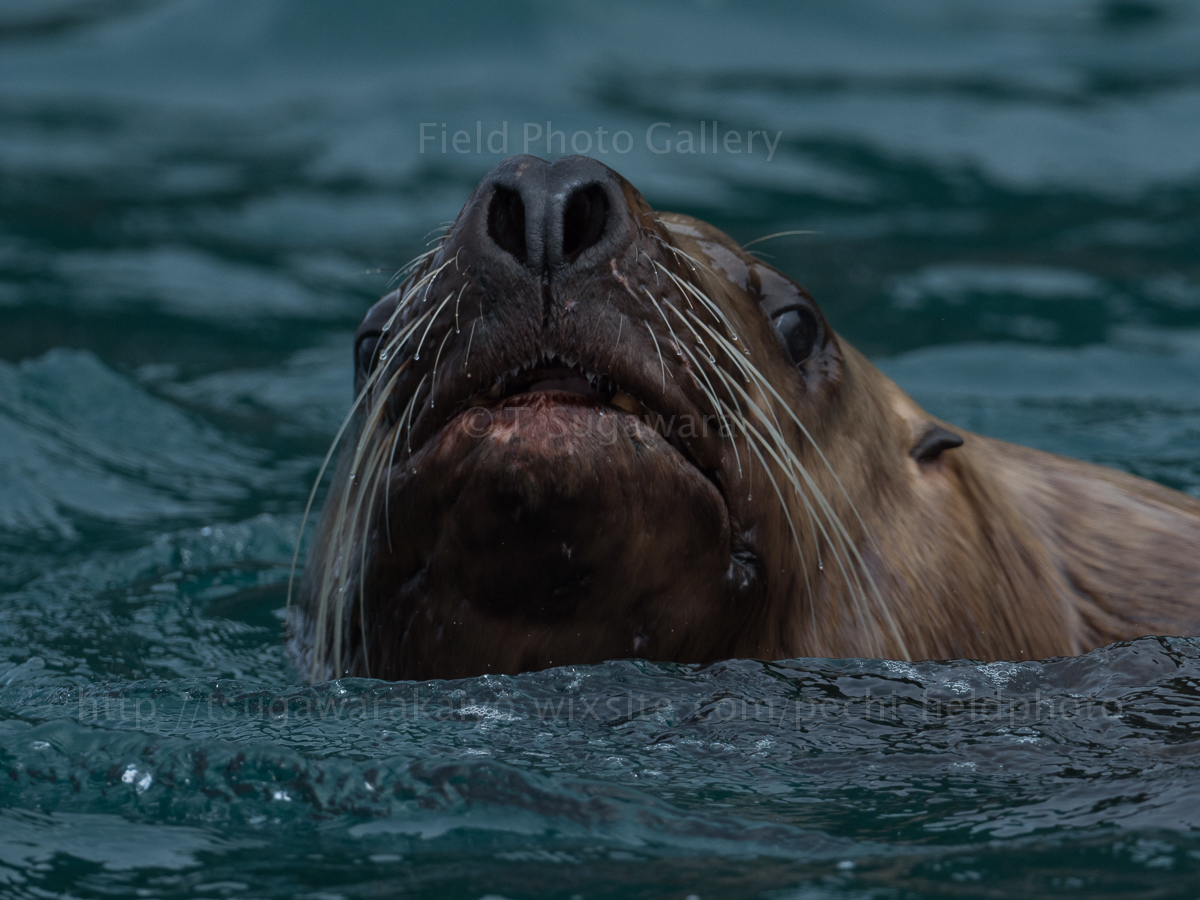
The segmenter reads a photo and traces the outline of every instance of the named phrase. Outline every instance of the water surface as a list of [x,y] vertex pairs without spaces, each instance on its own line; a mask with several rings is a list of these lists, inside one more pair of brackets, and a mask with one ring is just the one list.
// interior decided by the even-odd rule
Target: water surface
[[[288,568],[308,489],[350,398],[350,335],[363,311],[499,158],[473,139],[506,128],[510,154],[534,125],[565,134],[628,131],[630,151],[593,152],[632,180],[656,206],[703,216],[744,242],[779,231],[808,231],[755,246],[813,291],[834,325],[935,414],[983,433],[1103,463],[1200,495],[1200,10],[1185,2],[954,2],[495,4],[451,0],[416,11],[390,2],[21,0],[0,8],[0,776],[0,880],[12,897],[750,897],[1196,896],[1200,887],[1200,642],[1152,637],[1071,660],[993,665],[856,660],[734,661],[706,668],[628,661],[458,682],[301,684],[280,645]],[[645,134],[673,138],[716,120],[722,132],[767,131],[774,153],[654,153]],[[441,124],[470,134],[470,153],[440,152]]]

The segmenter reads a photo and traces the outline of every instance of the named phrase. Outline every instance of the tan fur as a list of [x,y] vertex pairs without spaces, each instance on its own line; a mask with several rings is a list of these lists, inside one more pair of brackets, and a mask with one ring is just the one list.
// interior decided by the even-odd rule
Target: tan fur
[[[656,213],[626,181],[593,161],[565,160],[608,188],[610,216],[592,253],[544,272],[521,267],[488,241],[496,180],[554,176],[554,164],[517,156],[483,181],[439,246],[400,288],[369,311],[359,332],[378,335],[380,348],[345,429],[348,439],[289,621],[294,659],[314,679],[351,675],[393,678],[458,677],[633,656],[693,663],[728,658],[847,657],[1021,659],[1077,654],[1106,643],[1147,634],[1200,634],[1200,501],[1130,475],[974,435],[935,420],[830,329],[808,293],[711,226],[682,215]],[[500,387],[511,373],[538,370],[549,360],[610,379],[625,397],[623,407],[535,392],[501,397]],[[674,443],[626,407],[720,425]],[[934,425],[954,430],[965,442],[920,463],[910,453]],[[779,323],[800,310],[813,316],[802,331],[784,329]],[[472,410],[492,416],[483,431],[468,427]],[[606,439],[599,424],[619,423]]]
[[[1200,633],[1200,501],[1128,474],[954,429],[966,442],[931,463],[916,463],[906,453],[929,422],[938,424],[864,358],[842,344],[853,378],[851,403],[865,413],[855,417],[860,425],[875,418],[875,471],[886,467],[892,480],[885,489],[859,499],[873,540],[865,540],[887,603],[904,615],[907,656],[914,658],[1022,659],[1078,654],[1110,642],[1151,634],[1182,635]],[[823,655],[855,655],[864,641],[859,635],[832,635],[826,646],[811,648]],[[791,642],[798,652],[810,651],[804,628],[798,628]]]
[[[838,479],[815,460],[807,441],[792,428],[788,437],[855,541],[874,584],[871,615],[863,617],[851,602],[853,583],[827,562],[812,600],[799,580],[795,549],[777,540],[779,574],[791,569],[793,602],[771,608],[776,620],[748,629],[740,653],[767,658],[879,656],[912,659],[931,658],[1024,659],[1078,654],[1109,642],[1153,634],[1200,634],[1200,501],[1125,473],[972,434],[933,418],[851,346],[838,339],[842,368],[837,388],[807,427],[830,460]],[[691,255],[712,260],[719,277],[698,273],[711,296],[724,298],[723,307],[755,350],[770,339],[755,334],[754,312],[725,278],[735,255],[749,265],[755,263],[712,226],[680,216],[666,216],[677,228],[676,239]],[[923,464],[911,459],[908,452],[930,425],[943,425],[964,438],[964,445]],[[751,353],[759,368],[784,393],[795,376],[769,354]],[[819,552],[829,557],[829,544],[812,535],[803,555],[814,572]],[[795,496],[788,498],[793,522],[806,519]],[[786,517],[773,516],[767,527],[782,534]],[[899,635],[885,621],[885,613],[895,622]]]

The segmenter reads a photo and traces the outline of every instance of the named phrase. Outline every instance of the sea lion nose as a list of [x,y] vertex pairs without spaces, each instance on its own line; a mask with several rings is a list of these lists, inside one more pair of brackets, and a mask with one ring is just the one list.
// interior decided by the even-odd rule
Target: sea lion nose
[[532,156],[517,156],[503,161],[488,174],[480,185],[481,199],[487,197],[486,218],[487,252],[511,258],[537,277],[550,277],[590,266],[621,245],[631,235],[631,215],[619,175],[594,159],[581,156],[567,156],[550,163]]

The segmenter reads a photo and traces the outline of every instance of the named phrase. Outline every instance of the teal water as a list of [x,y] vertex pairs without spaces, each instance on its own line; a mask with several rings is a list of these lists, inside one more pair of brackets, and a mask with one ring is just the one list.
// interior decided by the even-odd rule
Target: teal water
[[[936,414],[984,433],[1104,463],[1200,496],[1200,7],[1183,1],[925,2],[494,4],[453,0],[415,10],[386,2],[9,0],[0,18],[0,895],[64,897],[821,898],[1200,896],[1200,641],[1148,638],[1069,660],[1014,664],[807,660],[684,667],[629,661],[459,682],[301,684],[280,644],[288,567],[309,486],[351,396],[350,335],[363,311],[496,160],[484,142],[507,122],[508,152],[520,152],[527,128],[608,134],[608,161],[659,206],[703,216],[744,242],[782,230],[812,231],[755,245],[814,292],[834,325]],[[722,132],[767,131],[774,153],[711,153],[711,121]],[[705,123],[706,153],[656,153],[644,138],[674,140]]]

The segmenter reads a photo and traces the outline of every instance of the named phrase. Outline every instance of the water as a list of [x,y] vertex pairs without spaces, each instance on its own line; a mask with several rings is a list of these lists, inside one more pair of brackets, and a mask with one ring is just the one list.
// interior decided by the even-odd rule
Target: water
[[[350,336],[360,314],[500,155],[473,144],[508,123],[508,152],[520,151],[526,128],[630,134],[629,152],[594,153],[630,177],[657,207],[702,215],[744,241],[783,230],[815,231],[756,245],[814,291],[834,325],[936,414],[988,434],[1111,465],[1200,494],[1200,10],[1185,2],[834,3],[488,4],[451,0],[417,11],[388,3],[11,0],[0,8],[0,893],[16,897],[338,896],[703,898],[1197,896],[1200,886],[1200,642],[1151,638],[1049,663],[731,662],[703,669],[627,661],[456,683],[302,685],[280,646],[288,564],[309,485],[350,398]],[[644,137],[671,138],[716,119],[725,131],[781,133],[773,153],[652,153]],[[441,123],[468,132],[469,153],[440,152]]]

